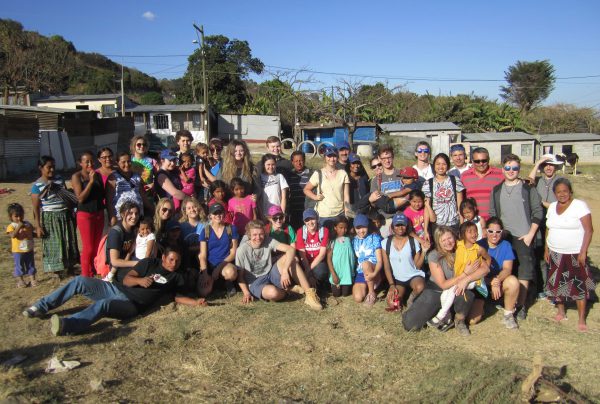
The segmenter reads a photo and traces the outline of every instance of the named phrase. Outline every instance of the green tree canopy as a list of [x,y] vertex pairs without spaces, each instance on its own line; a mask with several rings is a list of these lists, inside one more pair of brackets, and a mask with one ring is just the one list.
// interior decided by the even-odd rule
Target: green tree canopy
[[147,92],[149,93],[144,93],[140,98],[140,103],[144,105],[164,105],[165,103],[162,94],[157,92]]
[[518,107],[522,113],[527,113],[534,108],[539,105],[548,97],[554,88],[555,77],[553,65],[547,60],[533,62],[517,61],[515,65],[509,67],[505,74],[507,85],[500,88],[502,97],[508,102]]

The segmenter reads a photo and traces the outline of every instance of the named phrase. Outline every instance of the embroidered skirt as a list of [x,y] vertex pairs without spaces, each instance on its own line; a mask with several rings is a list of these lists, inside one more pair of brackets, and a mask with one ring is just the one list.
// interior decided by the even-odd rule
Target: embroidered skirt
[[68,210],[63,210],[59,211],[48,211],[42,212],[42,226],[46,236],[42,239],[43,257],[43,266],[44,272],[56,272],[65,270],[79,263],[79,254],[76,231],[75,221],[72,213]]
[[550,250],[550,262],[547,280],[547,289],[548,295],[554,298],[557,303],[563,303],[568,300],[580,300],[589,298],[590,291],[594,290],[595,284],[590,274],[587,266],[582,268],[577,261],[578,254],[561,254]]

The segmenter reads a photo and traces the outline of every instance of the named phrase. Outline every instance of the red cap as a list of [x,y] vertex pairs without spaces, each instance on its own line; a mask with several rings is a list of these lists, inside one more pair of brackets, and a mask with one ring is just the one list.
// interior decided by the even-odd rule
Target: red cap
[[418,173],[416,169],[412,167],[405,167],[400,170],[399,176],[402,177],[418,179]]

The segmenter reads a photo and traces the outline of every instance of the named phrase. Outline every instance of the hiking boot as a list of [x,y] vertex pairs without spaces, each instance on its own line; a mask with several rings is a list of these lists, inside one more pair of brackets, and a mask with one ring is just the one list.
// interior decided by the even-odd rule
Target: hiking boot
[[304,303],[314,310],[322,310],[323,308],[318,297],[315,289],[314,288],[310,288],[305,291],[305,298]]
[[469,336],[471,335],[470,331],[467,326],[464,320],[456,320],[455,323],[455,327],[458,332],[461,336]]
[[300,295],[304,295],[305,293],[304,289],[299,285],[294,285],[289,291]]
[[527,315],[527,310],[525,306],[519,306],[521,307],[517,307],[515,317],[520,321],[522,321],[526,319]]
[[33,306],[33,305],[26,309],[22,312],[23,316],[27,317],[28,318],[41,318],[45,313],[43,312],[35,306]]
[[507,314],[503,315],[502,323],[505,325],[507,329],[518,329],[519,327],[512,313]]
[[50,318],[51,332],[54,336],[59,336],[63,335],[63,319],[62,319],[56,314],[55,314]]
[[372,307],[375,303],[377,298],[376,297],[375,293],[368,293],[365,298],[363,302],[363,306],[364,305],[367,307]]

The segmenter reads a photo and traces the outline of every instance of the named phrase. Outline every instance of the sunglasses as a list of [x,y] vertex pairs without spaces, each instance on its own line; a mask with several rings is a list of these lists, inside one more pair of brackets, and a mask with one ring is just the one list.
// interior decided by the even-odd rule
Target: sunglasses
[[395,227],[407,227],[407,225],[405,224],[398,223],[393,226]]
[[371,169],[374,169],[382,167],[382,163],[377,163],[379,164],[371,165]]
[[508,172],[512,170],[512,171],[516,172],[520,171],[520,166],[504,166],[504,171],[506,171]]
[[172,212],[173,210],[169,208],[161,208],[161,212],[163,213]]
[[486,230],[488,234],[501,234],[503,230],[496,230],[488,229]]
[[222,151],[222,148],[210,148],[210,151],[213,152],[218,152]]
[[145,147],[148,145],[144,143],[138,143],[137,142],[136,147],[140,148]]
[[430,149],[426,148],[421,149],[420,147],[416,152],[419,153],[429,153],[430,151]]
[[473,163],[478,164],[484,164],[489,162],[489,159],[477,159],[479,160],[475,159],[477,160],[472,160]]
[[282,215],[272,216],[273,221],[284,221],[284,216]]

